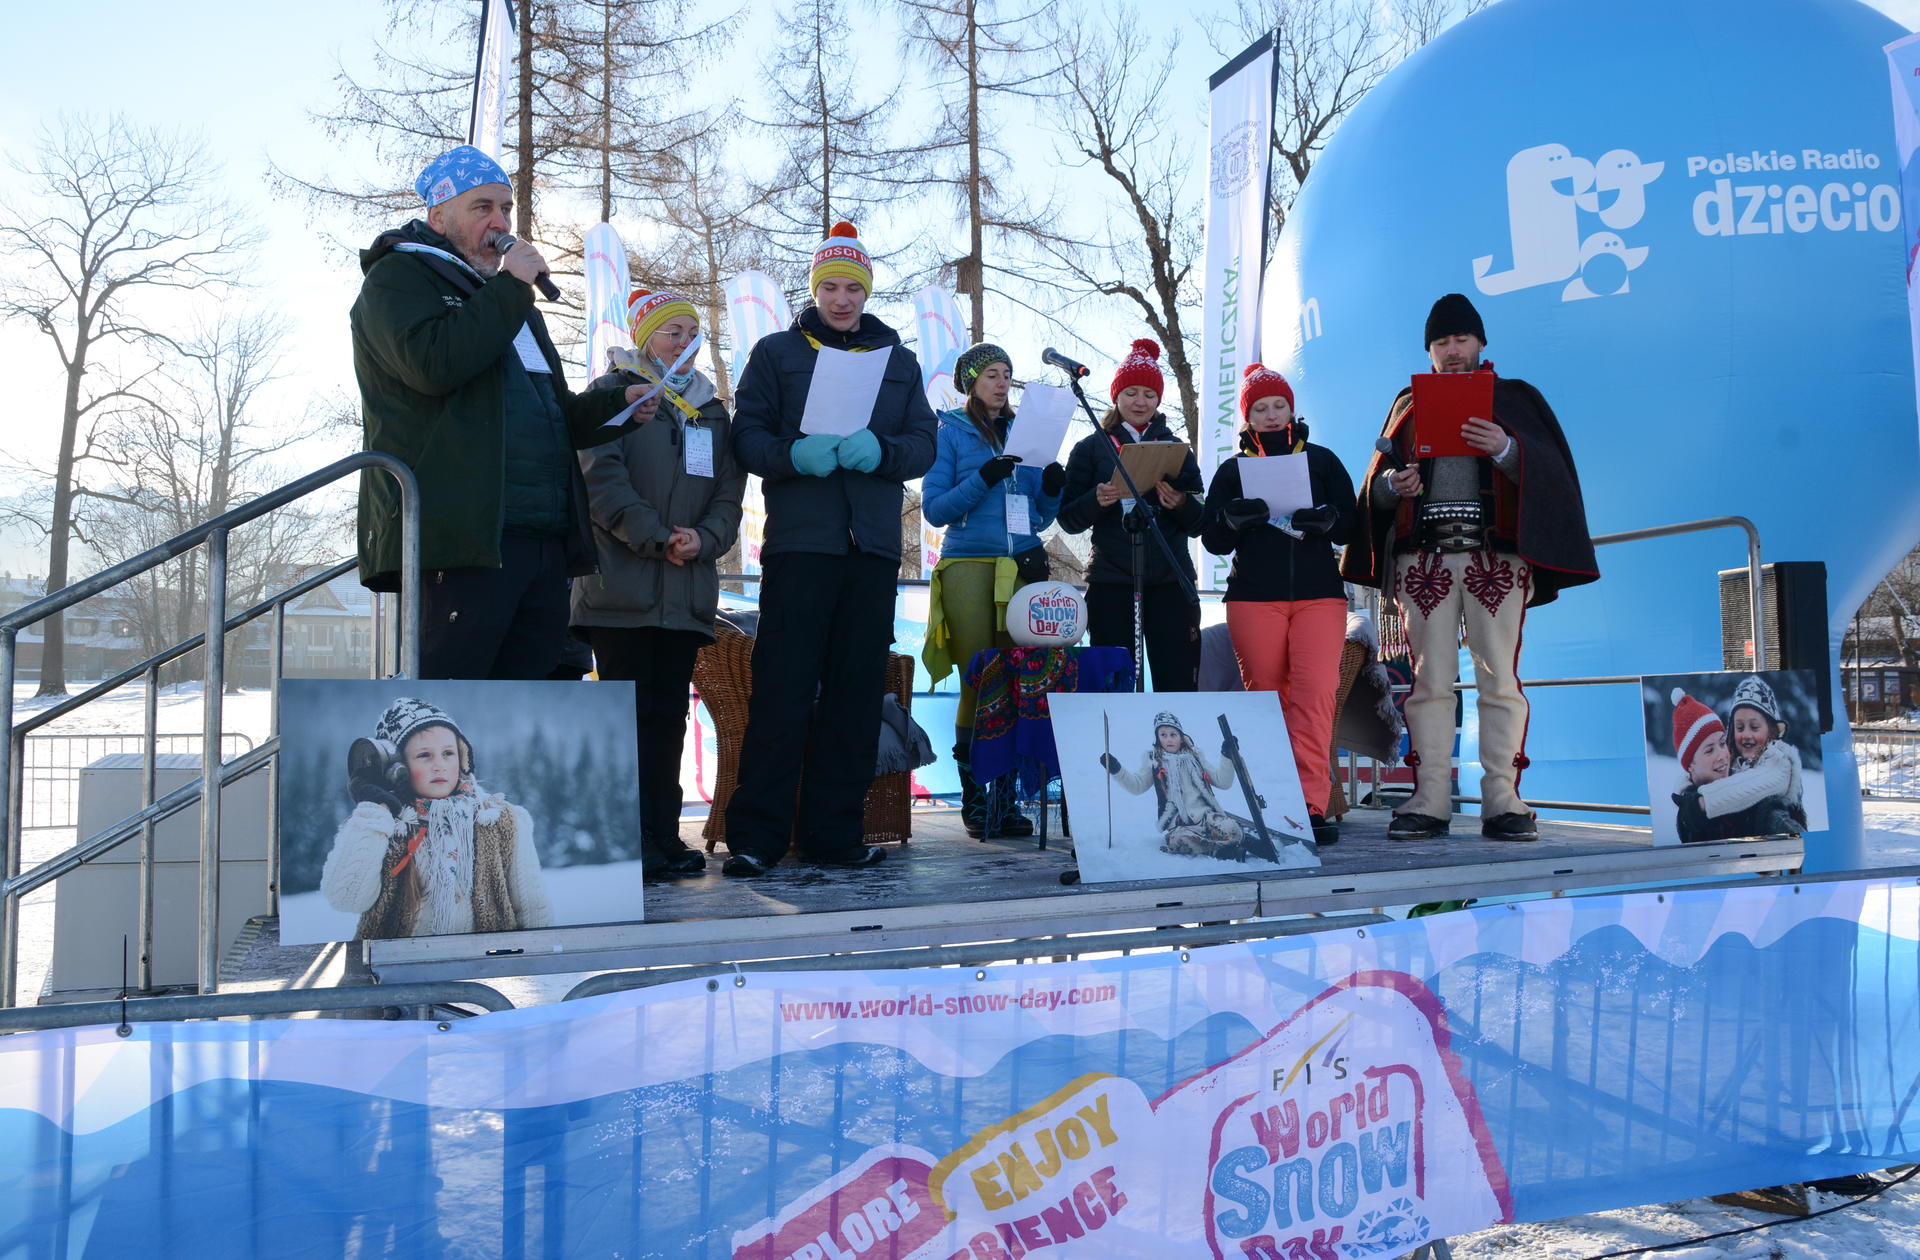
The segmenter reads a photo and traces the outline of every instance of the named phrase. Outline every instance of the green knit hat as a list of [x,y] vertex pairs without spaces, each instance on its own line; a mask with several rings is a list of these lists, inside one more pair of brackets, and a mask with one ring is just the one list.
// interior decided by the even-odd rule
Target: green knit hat
[[970,347],[960,353],[955,361],[954,376],[955,388],[964,396],[970,397],[972,389],[979,376],[987,367],[996,362],[1006,365],[1010,375],[1012,371],[1011,359],[1004,349],[991,343],[981,342]]

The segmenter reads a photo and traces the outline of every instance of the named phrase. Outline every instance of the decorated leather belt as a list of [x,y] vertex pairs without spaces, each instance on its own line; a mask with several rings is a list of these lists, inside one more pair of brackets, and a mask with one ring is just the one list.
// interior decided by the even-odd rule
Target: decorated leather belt
[[1422,510],[1416,527],[1414,540],[1418,550],[1445,553],[1453,553],[1483,550],[1488,546],[1488,533],[1484,515],[1479,504],[1470,502],[1455,503],[1428,503]]

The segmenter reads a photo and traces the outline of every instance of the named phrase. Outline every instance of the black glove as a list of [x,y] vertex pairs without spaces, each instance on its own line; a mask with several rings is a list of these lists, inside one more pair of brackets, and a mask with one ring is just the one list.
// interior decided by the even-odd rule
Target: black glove
[[394,791],[402,780],[396,776],[397,767],[389,747],[364,737],[355,739],[349,749],[348,764],[350,798],[357,803],[368,802],[383,805],[396,817],[406,805]]
[[1223,740],[1221,747],[1221,756],[1223,760],[1232,761],[1238,756],[1240,748],[1239,741],[1234,737],[1230,736]]
[[1229,526],[1236,530],[1246,530],[1267,522],[1270,517],[1268,506],[1262,498],[1237,498],[1228,502],[1223,509],[1223,516]]
[[1042,472],[1042,488],[1044,493],[1050,496],[1060,494],[1064,487],[1066,473],[1062,465],[1056,461],[1045,466]]
[[1705,829],[1710,821],[1705,812],[1698,785],[1691,785],[1671,796],[1676,806],[1676,828],[1682,831],[1699,831]]
[[1110,753],[1103,753],[1101,757],[1101,765],[1112,775],[1118,775],[1122,769],[1121,763]]
[[999,455],[988,460],[979,468],[979,474],[988,487],[994,486],[1009,476],[1018,461],[1017,457],[1008,455]]
[[1330,533],[1335,523],[1336,517],[1335,509],[1329,506],[1322,505],[1296,510],[1292,515],[1291,521],[1293,528],[1307,537],[1321,537]]
[[350,794],[355,803],[370,802],[384,806],[390,813],[397,817],[405,806],[399,798],[379,783],[366,779],[357,779],[350,782]]

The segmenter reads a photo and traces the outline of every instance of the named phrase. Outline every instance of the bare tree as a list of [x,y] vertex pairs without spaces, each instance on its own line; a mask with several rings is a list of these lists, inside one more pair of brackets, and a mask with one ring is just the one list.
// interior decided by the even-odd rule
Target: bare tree
[[651,201],[648,216],[659,230],[653,239],[628,242],[631,272],[638,284],[667,288],[691,298],[701,310],[712,377],[722,396],[731,396],[726,350],[729,346],[725,281],[745,269],[775,266],[767,238],[751,218],[758,205],[758,192],[737,174],[726,153],[725,132],[717,127],[699,126],[661,155],[662,180]]
[[1014,242],[1045,234],[1054,215],[1052,204],[1036,206],[1015,195],[1003,177],[1011,163],[996,138],[991,114],[1000,97],[1039,99],[1052,95],[1054,66],[1040,55],[1040,33],[1052,12],[1053,0],[1032,0],[1032,7],[1015,15],[1000,16],[995,0],[893,0],[902,14],[906,46],[929,66],[941,112],[934,134],[924,147],[940,168],[935,176],[956,198],[967,232],[967,253],[950,261],[957,289],[969,297],[971,338],[983,338],[989,270],[1017,276],[1017,268],[988,261],[988,237],[995,238],[996,254]]
[[549,115],[547,134],[554,143],[547,169],[550,184],[592,191],[597,200],[601,221],[612,221],[622,197],[644,195],[664,178],[661,163],[672,140],[710,125],[697,110],[676,108],[695,69],[694,59],[716,49],[737,15],[724,14],[697,26],[682,26],[683,16],[696,10],[623,0],[570,0],[542,5],[539,31],[527,34],[548,56],[548,80],[539,96]]
[[[113,483],[81,490],[90,546],[109,565],[227,512],[279,481],[272,458],[305,434],[307,425],[285,426],[276,432],[261,415],[261,405],[279,382],[286,326],[277,315],[245,309],[217,311],[202,319],[140,396],[116,408],[106,426],[100,463],[113,468]],[[206,593],[203,559],[190,552],[148,577],[146,587],[135,593],[130,614],[154,651],[197,633]],[[289,528],[284,514],[246,525],[230,537],[229,593],[238,602],[260,598],[269,571],[320,558],[326,536],[311,529]]]
[[772,266],[789,277],[805,270],[813,250],[840,218],[858,223],[873,211],[925,186],[928,175],[920,144],[895,142],[889,129],[900,113],[901,81],[867,94],[860,91],[865,78],[852,51],[858,40],[839,0],[803,0],[799,6],[780,17],[771,52],[763,68],[770,97],[770,113],[755,124],[769,131],[782,154],[779,167],[761,191],[760,225],[774,254]]
[[1488,0],[1317,0],[1237,0],[1232,17],[1209,27],[1216,51],[1229,56],[1269,31],[1274,34],[1278,77],[1271,142],[1274,167],[1269,220],[1270,240],[1279,233],[1300,189],[1325,146],[1353,106],[1396,65],[1454,21],[1487,5]]
[[[59,446],[45,531],[49,541],[48,591],[58,590],[68,583],[71,540],[75,532],[76,467],[84,458],[82,425],[98,412],[139,397],[134,383],[98,387],[106,372],[88,382],[89,370],[104,368],[101,352],[117,346],[159,350],[175,344],[163,327],[157,291],[180,293],[225,286],[254,240],[233,210],[209,191],[217,173],[197,139],[139,128],[120,115],[101,120],[65,118],[44,131],[32,153],[11,160],[25,184],[0,207],[0,252],[19,267],[0,292],[0,318],[27,320],[49,340],[64,377]],[[65,694],[65,641],[60,617],[46,621],[39,695]]]
[[[621,0],[518,0],[514,79],[504,163],[512,169],[516,235],[549,243],[534,205],[535,193],[553,186],[597,192],[603,217],[609,217],[634,184],[647,185],[659,150],[650,141],[663,128],[682,131],[689,114],[669,108],[689,71],[688,57],[710,46],[732,19],[731,14],[686,27],[687,9]],[[387,0],[388,28],[372,49],[371,69],[357,75],[343,66],[336,75],[337,102],[313,117],[329,136],[371,142],[382,166],[397,182],[342,181],[320,171],[302,175],[276,166],[274,181],[281,194],[311,198],[317,210],[347,210],[365,224],[419,211],[411,185],[414,174],[430,159],[466,138],[480,17],[471,0]]]
[[1146,34],[1137,11],[1120,7],[1101,18],[1063,24],[1055,36],[1063,93],[1052,102],[1051,121],[1061,141],[1063,165],[1095,171],[1106,194],[1096,230],[1085,238],[1053,232],[1038,238],[1050,265],[1042,275],[1076,301],[1089,297],[1116,299],[1145,322],[1162,345],[1177,388],[1189,441],[1195,436],[1199,408],[1195,360],[1197,290],[1190,280],[1203,247],[1198,207],[1186,193],[1187,155],[1172,135],[1165,96],[1178,48],[1177,36],[1163,41]]

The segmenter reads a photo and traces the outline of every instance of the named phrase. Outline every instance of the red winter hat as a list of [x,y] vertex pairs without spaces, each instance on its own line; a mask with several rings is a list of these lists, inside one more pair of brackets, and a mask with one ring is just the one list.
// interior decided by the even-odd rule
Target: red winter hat
[[1291,407],[1295,406],[1294,394],[1290,385],[1282,375],[1257,362],[1249,365],[1245,371],[1239,398],[1239,408],[1243,421],[1247,418],[1253,404],[1263,398],[1275,396],[1284,397]]
[[1112,380],[1110,398],[1116,400],[1122,391],[1131,386],[1145,386],[1164,398],[1165,382],[1159,363],[1161,348],[1155,341],[1147,338],[1134,340],[1129,354],[1123,359]]
[[1715,711],[1676,687],[1670,695],[1674,704],[1673,729],[1673,744],[1680,761],[1683,771],[1688,769],[1701,744],[1714,733],[1724,734],[1724,724]]

